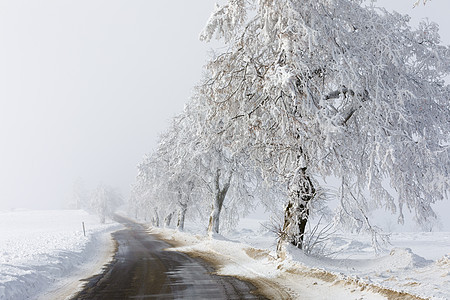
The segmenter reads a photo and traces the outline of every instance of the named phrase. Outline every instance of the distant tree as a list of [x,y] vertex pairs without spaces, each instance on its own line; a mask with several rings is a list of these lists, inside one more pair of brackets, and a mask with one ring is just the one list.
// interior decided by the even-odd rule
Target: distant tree
[[137,165],[138,172],[135,183],[133,185],[129,202],[129,210],[133,212],[136,219],[150,220],[156,226],[160,226],[159,222],[158,201],[160,196],[157,192],[159,182],[158,169],[156,165],[155,154],[150,155],[145,155],[143,161]]
[[422,220],[418,220],[417,223],[418,227],[422,230],[426,232],[438,231],[442,229],[443,225],[438,215],[433,218],[430,218],[424,222]]
[[106,217],[112,217],[113,214],[118,207],[123,204],[123,199],[120,193],[115,189],[109,186],[104,185],[100,183],[93,192],[91,196],[91,206],[93,210],[99,217],[101,223],[105,223]]
[[[131,205],[140,205],[142,209],[139,210],[146,213],[150,212],[155,226],[159,226],[160,216],[164,216],[164,225],[169,225],[175,215],[178,215],[177,226],[181,231],[184,227],[184,221],[188,212],[193,205],[195,178],[190,170],[187,161],[181,161],[181,156],[186,155],[185,151],[181,144],[182,143],[178,138],[184,131],[179,131],[175,119],[172,126],[164,133],[160,136],[158,146],[155,152],[145,157],[143,162],[138,165],[138,174],[133,189],[133,195],[134,203]],[[198,202],[201,198],[196,197]]]
[[210,208],[210,213],[207,230],[211,234],[220,232],[220,224],[224,223],[229,228],[236,225],[240,217],[249,213],[254,206],[254,199],[266,200],[268,195],[267,189],[262,183],[263,179],[258,170],[254,168],[245,151],[230,151],[229,143],[233,143],[233,137],[225,135],[217,135],[217,132],[223,130],[223,124],[210,122],[210,112],[201,94],[196,94],[186,106],[181,117],[184,127],[180,128],[182,145],[177,144],[177,148],[185,150],[185,155],[180,157],[182,163],[188,163],[184,169],[184,173],[193,175],[197,195],[202,195],[204,201]]
[[210,213],[207,229],[210,234],[219,232],[221,220],[229,227],[235,226],[240,217],[248,213],[253,206],[253,199],[257,197],[263,199],[270,193],[265,193],[261,183],[262,177],[245,160],[241,153],[227,151],[222,145],[225,141],[217,142],[217,146],[208,138],[215,129],[207,126],[208,113],[204,109],[204,104],[195,97],[186,106],[182,114],[173,119],[171,126],[160,137],[156,151],[146,157],[138,167],[138,174],[134,190],[138,193],[132,197],[136,200],[144,197],[148,199],[147,210],[153,210],[157,207],[158,215],[165,215],[166,224],[174,215],[175,209],[178,210],[177,227],[183,231],[185,218],[188,213],[193,217],[203,218],[206,214]]
[[[447,196],[450,184],[449,177],[450,88],[444,81],[450,70],[450,48],[439,45],[438,27],[432,23],[422,23],[417,30],[411,30],[406,17],[378,8],[362,6],[363,1],[353,0],[256,1],[230,0],[226,4],[216,7],[201,37],[208,42],[214,36],[225,42],[227,51],[213,57],[207,65],[208,78],[200,88],[200,96],[208,107],[208,126],[219,128],[208,137],[214,143],[222,141],[221,146],[231,153],[247,153],[269,181],[274,180],[286,186],[286,194],[289,198],[284,211],[283,237],[279,242],[279,251],[286,241],[301,248],[306,225],[317,198],[318,184],[314,177],[336,176],[341,181],[339,193],[340,205],[335,220],[357,230],[376,232],[368,217],[368,211],[380,207],[399,214],[399,222],[403,222],[403,207],[413,210],[418,221],[426,222],[435,216],[431,205]],[[386,178],[399,195],[396,200],[383,183]]]
[[173,215],[177,215],[177,229],[184,230],[185,219],[188,212],[192,215],[196,215],[195,211],[191,211],[194,207],[203,206],[203,198],[197,194],[199,184],[198,177],[193,171],[193,159],[192,154],[188,152],[194,140],[193,133],[196,128],[190,128],[183,114],[174,118],[170,127],[160,138],[157,150],[157,159],[163,167],[160,173],[164,180],[166,192],[164,193],[166,200],[170,201],[176,209],[169,212],[169,216]]

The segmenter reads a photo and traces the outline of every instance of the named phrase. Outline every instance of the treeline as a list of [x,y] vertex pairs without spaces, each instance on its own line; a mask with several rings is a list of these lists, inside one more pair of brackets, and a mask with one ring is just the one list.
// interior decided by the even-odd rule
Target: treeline
[[287,242],[303,248],[307,222],[313,214],[330,213],[318,180],[332,176],[340,180],[336,195],[339,205],[333,212],[334,222],[357,231],[370,231],[376,240],[378,230],[369,219],[370,211],[380,208],[398,214],[399,222],[403,222],[405,208],[413,212],[418,223],[425,224],[436,217],[431,205],[447,196],[450,184],[449,175],[450,89],[443,79],[450,73],[450,48],[439,44],[438,27],[432,23],[422,23],[418,29],[411,29],[407,18],[380,8],[363,6],[363,1],[341,0],[318,0],[242,1],[230,0],[214,10],[201,36],[202,40],[220,39],[226,47],[207,62],[205,76],[182,113],[173,120],[170,127],[161,135],[157,149],[146,157],[140,165],[130,204],[136,216],[147,218],[158,226],[176,219],[181,230],[186,218],[199,218],[206,221],[210,233],[219,232],[221,215],[230,226],[248,212],[260,201],[268,208],[278,208],[283,219],[280,225],[278,251]]
[[124,204],[124,199],[120,192],[116,189],[110,186],[102,184],[98,184],[94,190],[88,190],[80,180],[75,182],[73,192],[72,203],[70,204],[71,208],[82,209],[90,213],[98,215],[101,223],[105,223],[106,218],[111,218],[118,207]]

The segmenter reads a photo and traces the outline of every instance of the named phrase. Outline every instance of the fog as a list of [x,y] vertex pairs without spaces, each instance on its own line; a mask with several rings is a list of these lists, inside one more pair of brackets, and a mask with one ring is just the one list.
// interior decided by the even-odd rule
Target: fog
[[[203,0],[190,1],[182,0],[160,1],[136,0],[132,1],[118,0],[39,0],[0,0],[0,157],[0,209],[27,208],[63,208],[71,197],[74,180],[81,178],[89,188],[100,182],[119,188],[126,198],[136,173],[136,164],[155,147],[158,134],[166,128],[170,118],[182,110],[184,103],[191,95],[192,88],[200,79],[203,65],[210,45],[200,42],[198,37],[214,5],[213,1]],[[440,23],[444,43],[450,44],[449,1],[435,0],[412,10],[412,0],[381,0],[377,3],[412,15],[416,20],[427,17]]]
[[198,36],[209,16],[213,3],[206,0],[198,1],[120,1],[116,0],[74,1],[62,0],[18,1],[0,1],[0,102],[0,167],[0,206],[4,208],[42,208],[61,207],[70,196],[74,180],[81,178],[89,186],[102,182],[120,188],[125,196],[136,174],[136,165],[155,145],[158,133],[162,131],[171,117],[182,110],[185,100],[190,96],[192,87],[199,80],[208,46],[198,40]]

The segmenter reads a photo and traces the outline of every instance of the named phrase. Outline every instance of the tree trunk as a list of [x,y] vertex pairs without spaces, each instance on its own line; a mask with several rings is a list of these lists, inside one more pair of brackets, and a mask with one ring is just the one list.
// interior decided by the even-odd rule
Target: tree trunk
[[208,232],[209,234],[214,233],[219,233],[220,215],[222,208],[223,204],[223,200],[222,198],[221,200],[219,196],[216,196],[216,198],[213,207],[212,205],[212,210],[209,221]]
[[153,225],[157,227],[161,226],[160,225],[159,215],[156,207],[154,210],[155,215],[153,219]]
[[174,212],[172,212],[168,214],[164,219],[164,225],[165,227],[169,227],[171,223],[172,218],[174,214]]
[[193,181],[189,181],[187,184],[187,192],[185,196],[187,200],[183,201],[182,202],[183,196],[183,194],[181,190],[178,191],[178,203],[180,207],[178,215],[177,229],[181,231],[185,230],[184,229],[185,218],[188,206],[190,204],[190,200],[192,193],[193,190],[195,186]]
[[178,230],[183,231],[184,229],[185,216],[187,211],[187,203],[180,203],[180,210],[179,210],[177,226]]
[[284,222],[277,246],[277,251],[279,254],[282,250],[282,246],[287,242],[292,244],[300,249],[304,249],[304,236],[309,216],[309,211],[308,204],[315,196],[316,191],[309,175],[306,174],[306,168],[301,168],[289,185],[288,189],[289,191],[289,201],[285,209],[284,218]]
[[223,188],[220,188],[220,177],[221,173],[219,168],[216,173],[215,179],[214,184],[215,182],[215,195],[214,202],[212,206],[212,211],[209,220],[208,232],[211,236],[212,233],[219,233],[220,215],[227,192],[230,186],[232,175],[231,171],[225,182]]

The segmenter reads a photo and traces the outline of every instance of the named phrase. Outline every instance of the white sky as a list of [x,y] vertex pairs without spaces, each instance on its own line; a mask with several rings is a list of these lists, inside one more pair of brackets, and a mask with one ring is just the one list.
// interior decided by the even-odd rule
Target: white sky
[[[0,0],[0,209],[17,208],[60,208],[70,195],[74,180],[81,177],[89,187],[101,182],[119,187],[126,197],[136,174],[136,165],[155,145],[158,134],[165,129],[171,117],[181,111],[186,100],[190,97],[192,88],[199,80],[209,45],[198,42],[198,37],[214,5],[214,1],[202,0],[191,1],[181,0],[159,1],[135,0]],[[444,43],[450,44],[450,0],[433,0],[426,5],[412,9],[413,0],[379,0],[378,3],[419,18],[428,18],[440,24]]]

